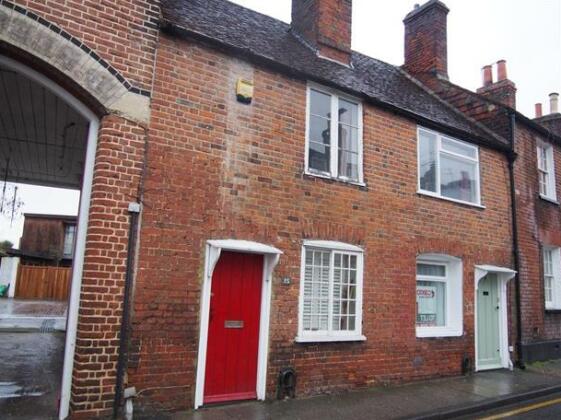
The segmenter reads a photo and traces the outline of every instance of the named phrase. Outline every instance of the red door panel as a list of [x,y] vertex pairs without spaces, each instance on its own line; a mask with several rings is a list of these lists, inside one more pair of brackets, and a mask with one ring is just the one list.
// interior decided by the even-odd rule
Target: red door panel
[[213,272],[211,293],[205,377],[204,404],[235,400],[256,399],[257,366],[262,285],[263,275],[263,255],[235,253],[223,251]]

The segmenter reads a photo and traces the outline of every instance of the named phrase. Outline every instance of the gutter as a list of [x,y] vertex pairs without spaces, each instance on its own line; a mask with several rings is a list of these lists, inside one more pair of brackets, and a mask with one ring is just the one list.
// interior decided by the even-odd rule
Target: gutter
[[[426,128],[434,129],[444,134],[464,139],[471,139],[471,142],[507,154],[510,150],[508,145],[497,144],[490,142],[488,138],[438,123],[420,115],[374,97],[362,91],[356,91],[336,83],[331,80],[316,76],[277,61],[273,58],[257,54],[249,49],[225,43],[202,33],[188,29],[165,20],[160,22],[160,28],[163,33],[174,37],[197,40],[225,52],[233,53],[238,58],[243,57],[248,60],[296,78],[312,81],[338,90],[363,99],[370,104],[413,120]],[[463,115],[463,119],[473,123]]]
[[128,346],[130,326],[130,314],[134,265],[134,257],[136,245],[136,236],[138,224],[138,219],[141,207],[139,203],[131,202],[128,209],[130,215],[129,234],[125,280],[123,300],[123,309],[120,332],[119,343],[119,348],[116,377],[115,393],[113,409],[113,418],[118,418],[121,410],[121,404],[123,397],[123,392],[124,378],[128,357]]
[[508,110],[509,123],[510,125],[510,138],[511,152],[508,156],[508,162],[511,200],[511,220],[512,224],[514,269],[516,273],[515,276],[515,284],[516,288],[515,293],[517,325],[517,340],[516,344],[517,352],[517,359],[516,364],[520,369],[525,369],[525,365],[523,356],[522,335],[522,317],[521,296],[520,273],[520,256],[518,236],[517,210],[516,199],[516,193],[514,171],[514,164],[517,157],[515,150],[515,146],[516,114]]

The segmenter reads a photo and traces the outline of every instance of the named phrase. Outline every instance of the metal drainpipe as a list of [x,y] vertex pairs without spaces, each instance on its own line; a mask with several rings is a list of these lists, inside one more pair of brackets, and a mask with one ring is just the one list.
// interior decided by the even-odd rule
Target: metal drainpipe
[[120,413],[123,390],[124,376],[126,368],[128,352],[128,339],[130,316],[131,296],[136,238],[138,218],[140,211],[140,203],[130,203],[128,209],[130,216],[129,234],[124,292],[123,301],[123,309],[120,333],[119,351],[116,378],[115,394],[113,412],[113,417],[117,419]]
[[523,358],[522,337],[522,326],[520,272],[519,273],[520,263],[517,215],[515,179],[514,174],[514,163],[516,159],[515,144],[515,131],[516,117],[514,113],[509,112],[510,124],[510,140],[511,150],[508,159],[510,185],[512,222],[513,246],[514,268],[516,272],[515,279],[515,283],[516,287],[515,291],[517,322],[517,358],[516,365],[522,369],[526,369]]

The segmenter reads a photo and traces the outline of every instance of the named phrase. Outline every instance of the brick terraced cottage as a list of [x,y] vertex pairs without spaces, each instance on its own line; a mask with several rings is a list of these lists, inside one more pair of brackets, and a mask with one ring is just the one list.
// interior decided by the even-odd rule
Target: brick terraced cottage
[[[561,176],[559,170],[561,163],[561,115],[558,108],[558,93],[550,93],[550,114],[542,115],[542,104],[536,104],[536,119],[531,119],[516,111],[516,84],[508,79],[506,62],[500,59],[496,64],[496,81],[493,75],[493,65],[483,66],[483,85],[474,93],[453,83],[448,78],[446,68],[446,48],[433,48],[446,45],[446,16],[449,10],[440,2],[429,2],[419,10],[423,11],[406,19],[405,69],[445,100],[467,116],[479,121],[501,137],[509,140],[512,149],[511,160],[514,191],[513,207],[516,227],[514,247],[515,268],[518,273],[518,289],[516,293],[521,309],[513,321],[518,324],[517,335],[518,358],[525,362],[560,358],[561,320],[561,209],[559,205],[558,195],[561,191]],[[416,60],[416,51],[432,51],[438,51],[432,64],[425,54]]]
[[[547,257],[559,269],[559,209],[536,193],[544,182],[560,191],[553,170],[537,181],[545,159],[558,159],[559,137],[490,95],[470,93],[446,81],[446,6],[433,0],[406,16],[406,64],[399,68],[350,50],[352,0],[293,0],[290,25],[222,0],[108,0],[96,3],[79,0],[0,0],[0,74],[10,88],[9,110],[0,105],[0,112],[21,111],[22,118],[0,132],[3,151],[17,149],[8,139],[17,138],[43,103],[45,116],[57,109],[52,139],[64,139],[68,130],[80,130],[70,160],[49,152],[43,160],[61,170],[33,172],[35,153],[27,153],[30,164],[15,160],[0,165],[12,181],[82,188],[59,417],[102,417],[119,408],[128,386],[136,389],[135,405],[148,409],[182,410],[218,402],[274,398],[286,391],[278,387],[279,372],[295,372],[297,397],[510,366],[530,351],[516,344],[561,340],[555,300],[544,306],[544,291],[561,295],[561,280],[543,269]],[[496,105],[496,115],[478,114],[451,93],[456,88],[475,100]],[[501,111],[513,116],[517,131],[513,142],[508,118]],[[545,147],[538,172],[536,147]],[[28,134],[28,150],[40,140]],[[539,240],[529,236],[532,229],[539,229]]]
[[[514,313],[507,285],[514,274],[509,174],[510,142],[450,106],[401,69],[351,51],[351,1],[294,1],[291,26],[225,1],[162,1],[162,19],[153,89],[130,354],[127,380],[139,390],[147,389],[139,403],[175,409],[233,400],[275,398],[280,370],[291,368],[297,373],[297,396],[461,373],[463,369],[507,368],[514,358],[508,348],[517,340],[507,326]],[[481,346],[476,359],[476,331],[479,327]]]

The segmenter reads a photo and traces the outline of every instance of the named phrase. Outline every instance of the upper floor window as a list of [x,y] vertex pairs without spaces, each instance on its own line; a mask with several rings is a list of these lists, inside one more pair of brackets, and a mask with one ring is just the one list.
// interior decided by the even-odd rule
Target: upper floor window
[[540,196],[547,199],[556,200],[556,191],[555,182],[554,165],[553,146],[543,143],[537,146],[537,159],[538,163],[539,185]]
[[306,173],[359,183],[363,183],[362,164],[362,107],[360,102],[354,99],[346,97],[324,88],[309,86],[308,91],[308,106],[306,148]]
[[463,332],[462,293],[462,268],[461,261],[457,258],[441,255],[422,255],[417,258],[416,293],[416,331],[417,337],[430,337],[461,336]]
[[362,250],[358,247],[337,242],[321,241],[306,241],[303,248],[300,299],[299,329],[297,341],[302,342],[331,341],[356,341],[365,339],[362,335],[362,290],[363,256]]
[[68,223],[65,227],[64,241],[63,250],[63,257],[71,257],[73,256],[76,226]]
[[543,247],[543,271],[544,291],[545,305],[546,309],[561,309],[561,258],[560,254],[561,248]]
[[419,192],[461,202],[469,203],[477,205],[481,205],[480,192],[479,159],[479,150],[477,146],[444,136],[435,132],[420,128],[418,132],[418,184]]

